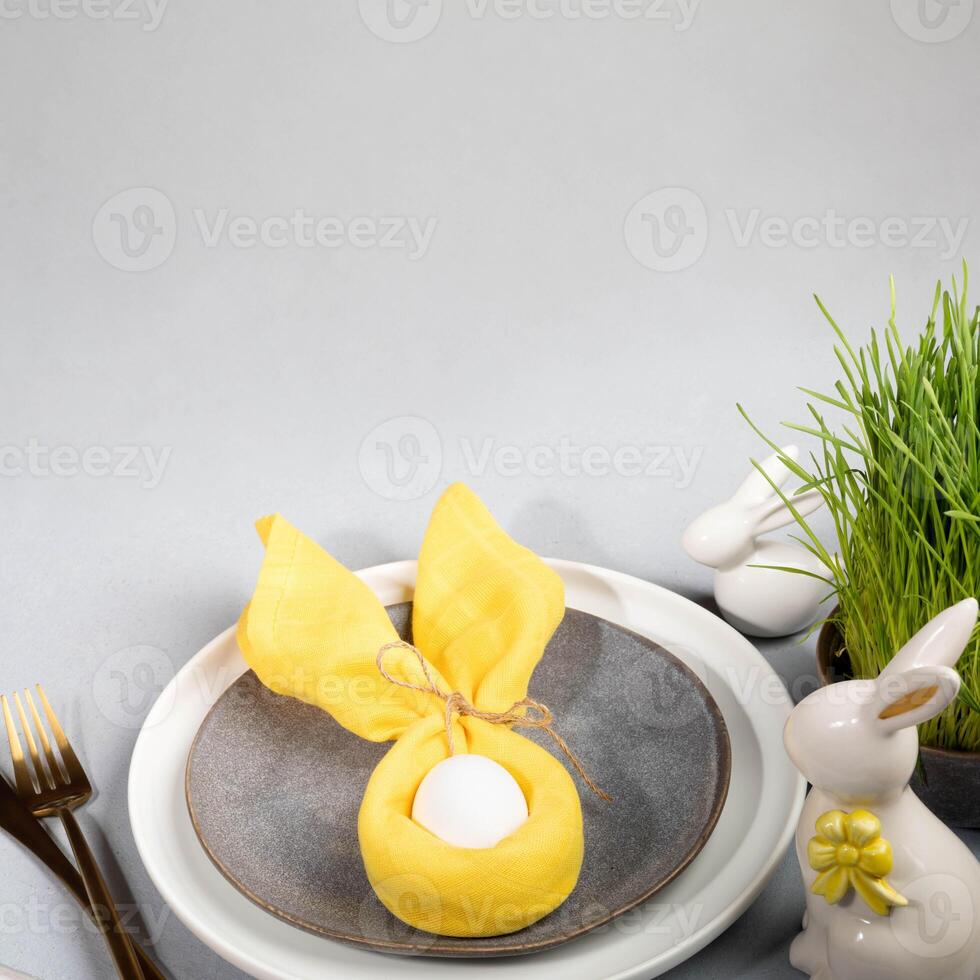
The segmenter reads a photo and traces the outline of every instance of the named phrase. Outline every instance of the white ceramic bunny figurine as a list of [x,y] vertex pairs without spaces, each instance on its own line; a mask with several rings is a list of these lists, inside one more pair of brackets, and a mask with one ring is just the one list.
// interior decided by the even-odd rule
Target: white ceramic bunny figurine
[[[755,468],[730,500],[703,513],[688,526],[681,541],[685,551],[696,561],[715,569],[714,596],[725,619],[741,632],[760,637],[786,636],[808,627],[817,619],[820,602],[831,592],[830,585],[813,577],[770,568],[752,568],[754,564],[797,568],[826,577],[828,571],[816,557],[800,546],[777,541],[757,540],[758,536],[794,523],[794,517],[774,488]],[[760,465],[774,483],[782,488],[791,474],[775,453]],[[824,502],[816,489],[789,498],[802,517],[810,514]],[[780,452],[795,461],[798,456],[797,446],[785,446]]]
[[916,726],[938,714],[958,696],[960,676],[952,669],[968,641],[977,618],[978,603],[971,597],[947,609],[912,637],[876,680],[854,680],[825,686],[802,701],[790,714],[783,737],[790,758],[813,786],[803,809],[795,841],[807,894],[804,930],[794,941],[789,954],[793,966],[817,980],[980,980],[980,865],[968,848],[922,804],[907,785],[916,765],[918,746]]

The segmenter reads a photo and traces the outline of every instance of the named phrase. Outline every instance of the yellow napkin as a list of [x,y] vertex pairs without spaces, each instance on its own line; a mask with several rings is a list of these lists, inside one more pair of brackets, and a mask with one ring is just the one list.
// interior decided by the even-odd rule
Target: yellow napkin
[[[481,754],[499,762],[515,777],[528,802],[529,820],[492,849],[460,849],[442,841],[410,819],[416,789],[431,768],[449,755],[442,700],[430,693],[404,689],[380,676],[376,661],[380,647],[398,638],[381,603],[365,584],[277,514],[257,522],[266,553],[255,591],[238,624],[238,642],[245,658],[263,683],[273,690],[322,707],[344,727],[368,740],[396,742],[368,780],[359,815],[358,832],[367,877],[381,901],[395,915],[417,929],[449,936],[489,936],[518,931],[548,914],[565,900],[576,884],[584,853],[579,795],[565,767],[551,754],[508,727],[468,716],[454,720],[455,751]],[[470,489],[458,483],[447,490],[433,512],[420,554],[412,620],[413,642],[429,663],[432,679],[443,692],[459,692],[480,711],[502,711],[526,696],[529,679],[564,612],[563,582],[538,557],[509,538]],[[409,650],[393,648],[384,663],[394,678],[424,685],[421,667]]]

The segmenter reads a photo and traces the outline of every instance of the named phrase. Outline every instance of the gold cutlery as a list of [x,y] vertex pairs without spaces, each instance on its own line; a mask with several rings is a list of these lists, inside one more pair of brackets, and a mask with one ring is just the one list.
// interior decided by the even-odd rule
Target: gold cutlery
[[60,754],[60,764],[29,690],[24,693],[47,764],[42,760],[20,697],[16,692],[13,696],[37,780],[32,776],[23,752],[6,695],[0,696],[14,770],[17,793],[35,816],[58,816],[61,820],[75,856],[93,917],[103,935],[119,975],[124,980],[145,980],[129,937],[123,928],[107,886],[72,811],[89,800],[92,795],[91,786],[39,683],[36,689]]
[[[5,778],[0,773],[0,828],[36,857],[62,882],[80,905],[93,920],[95,915],[89,902],[84,884],[78,872],[44,828],[42,823],[31,811],[9,785]],[[138,943],[132,938],[132,943],[146,980],[166,980],[165,976]]]

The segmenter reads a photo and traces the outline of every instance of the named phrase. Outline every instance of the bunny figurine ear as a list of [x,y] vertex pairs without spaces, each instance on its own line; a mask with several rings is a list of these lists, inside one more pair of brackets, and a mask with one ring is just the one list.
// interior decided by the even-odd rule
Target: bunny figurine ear
[[[754,467],[752,471],[736,492],[733,499],[746,504],[760,504],[776,495],[773,487],[761,472]],[[777,486],[782,487],[790,477],[791,471],[780,459],[780,454],[796,462],[799,454],[798,446],[789,445],[781,448],[780,453],[773,454],[762,462],[761,467]]]
[[872,709],[876,712],[879,726],[887,732],[892,732],[918,725],[936,716],[955,700],[959,692],[961,681],[959,676],[953,669],[943,666],[926,666],[898,673],[880,676],[877,682],[876,695],[872,702]]
[[977,619],[978,611],[977,599],[971,597],[963,600],[948,608],[928,622],[905,644],[881,673],[879,677],[885,677],[926,666],[939,666],[954,667],[970,639]]
[[[759,517],[755,533],[764,534],[793,524],[796,518],[785,502],[777,496],[775,500],[766,503],[759,507]],[[819,490],[813,489],[797,495],[787,495],[787,498],[800,516],[805,517],[817,510],[823,503],[823,497]]]

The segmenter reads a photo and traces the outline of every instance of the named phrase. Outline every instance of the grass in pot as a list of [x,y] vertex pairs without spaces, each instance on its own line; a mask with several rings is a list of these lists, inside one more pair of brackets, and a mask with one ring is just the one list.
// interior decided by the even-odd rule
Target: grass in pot
[[[801,491],[815,486],[822,493],[836,530],[836,550],[824,546],[804,517],[794,512],[800,532],[798,540],[821,560],[837,607],[823,623],[818,651],[824,682],[845,677],[875,678],[912,634],[943,609],[964,598],[980,595],[980,310],[968,308],[968,278],[965,264],[961,289],[954,278],[949,292],[937,286],[929,319],[914,343],[905,345],[896,326],[894,282],[891,289],[891,315],[885,331],[872,331],[869,343],[855,348],[818,298],[818,304],[836,336],[835,352],[843,374],[830,393],[801,389],[808,397],[809,420],[784,425],[817,438],[818,448],[806,463],[780,458],[804,482]],[[920,727],[921,764],[913,785],[919,795],[943,819],[960,826],[980,827],[980,632],[975,634],[957,666],[963,682],[960,698],[937,718]],[[779,448],[748,419],[760,436],[778,452]],[[793,499],[780,494],[791,508]]]

